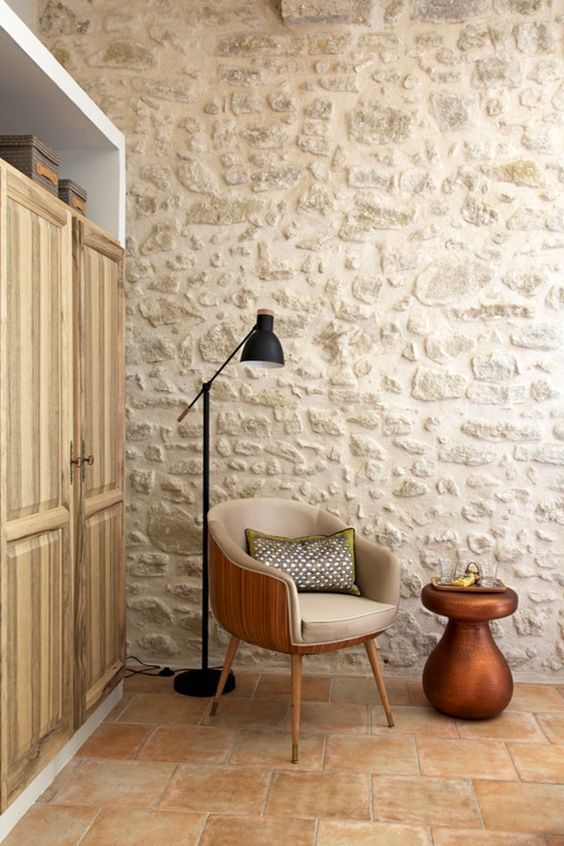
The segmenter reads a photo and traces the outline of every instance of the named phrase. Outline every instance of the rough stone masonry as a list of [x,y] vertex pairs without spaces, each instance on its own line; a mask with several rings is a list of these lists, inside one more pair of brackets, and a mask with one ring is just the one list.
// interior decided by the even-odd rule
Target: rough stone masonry
[[[129,197],[127,280],[128,635],[130,651],[148,660],[187,666],[199,655],[201,443],[201,416],[198,409],[177,426],[178,412],[253,324],[256,307],[273,307],[288,361],[284,370],[256,374],[233,363],[213,388],[212,499],[274,495],[318,503],[398,555],[402,566],[402,605],[397,624],[378,642],[390,673],[417,673],[443,629],[441,621],[420,607],[419,590],[430,578],[475,560],[517,589],[521,605],[514,617],[494,624],[495,635],[518,678],[554,680],[564,667],[564,365],[564,208],[562,0],[349,0],[345,3],[262,0],[155,0],[137,5],[133,16],[116,0],[42,0],[36,29],[47,46],[127,136]],[[309,661],[310,669],[367,669],[361,649]],[[286,659],[248,647],[238,657],[250,665],[275,666]],[[227,635],[214,626],[211,659],[220,662]]]

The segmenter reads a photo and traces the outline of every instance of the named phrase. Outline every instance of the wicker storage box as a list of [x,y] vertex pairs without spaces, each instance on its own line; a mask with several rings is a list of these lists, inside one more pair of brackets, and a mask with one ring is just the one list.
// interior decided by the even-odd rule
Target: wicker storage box
[[81,186],[69,179],[60,179],[58,185],[58,195],[60,199],[81,214],[85,215],[87,206],[87,191]]
[[0,135],[0,157],[58,197],[58,178],[59,156],[39,139],[32,135]]

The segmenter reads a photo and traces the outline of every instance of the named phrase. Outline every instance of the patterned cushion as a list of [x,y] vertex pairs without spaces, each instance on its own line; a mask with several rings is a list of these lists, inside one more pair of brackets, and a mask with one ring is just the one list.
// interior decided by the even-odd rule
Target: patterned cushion
[[354,529],[349,528],[327,536],[321,535],[291,538],[268,535],[252,529],[245,529],[249,554],[261,562],[287,572],[295,581],[299,592],[333,592],[360,595],[360,591],[355,582],[354,541]]

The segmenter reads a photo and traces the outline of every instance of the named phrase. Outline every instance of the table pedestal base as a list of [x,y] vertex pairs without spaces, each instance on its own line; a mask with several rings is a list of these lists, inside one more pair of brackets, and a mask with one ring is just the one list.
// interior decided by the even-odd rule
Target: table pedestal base
[[469,719],[490,718],[500,713],[510,702],[513,690],[512,676],[506,660],[496,645],[487,622],[477,623],[468,623],[450,619],[441,639],[427,660],[423,673],[423,690],[430,703],[439,710],[449,715]]

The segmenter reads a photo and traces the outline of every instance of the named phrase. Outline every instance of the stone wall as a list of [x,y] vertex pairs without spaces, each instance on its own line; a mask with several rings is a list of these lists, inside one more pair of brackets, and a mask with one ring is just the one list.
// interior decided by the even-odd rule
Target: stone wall
[[[400,556],[403,601],[397,624],[379,642],[390,672],[416,673],[440,634],[442,622],[419,606],[420,589],[431,577],[477,559],[519,590],[520,607],[514,617],[494,624],[495,635],[519,678],[553,679],[564,665],[562,592],[564,549],[563,251],[564,239],[562,128],[564,113],[561,0],[397,0],[384,4],[355,0],[344,3],[353,23],[313,21],[321,3],[283,3],[289,15],[305,22],[287,26],[276,0],[155,0],[137,5],[133,15],[115,0],[42,0],[37,29],[47,46],[127,135],[129,203],[127,281],[128,350],[128,630],[130,651],[144,659],[185,666],[198,656],[200,579],[201,414],[198,409],[177,426],[176,415],[253,323],[256,307],[272,307],[288,361],[284,370],[257,373],[233,364],[213,387],[212,499],[275,495],[320,504]],[[362,649],[324,660],[310,659],[309,668],[366,668]],[[239,660],[273,667],[287,659],[247,648]],[[212,631],[212,660],[219,660],[227,637]]]

